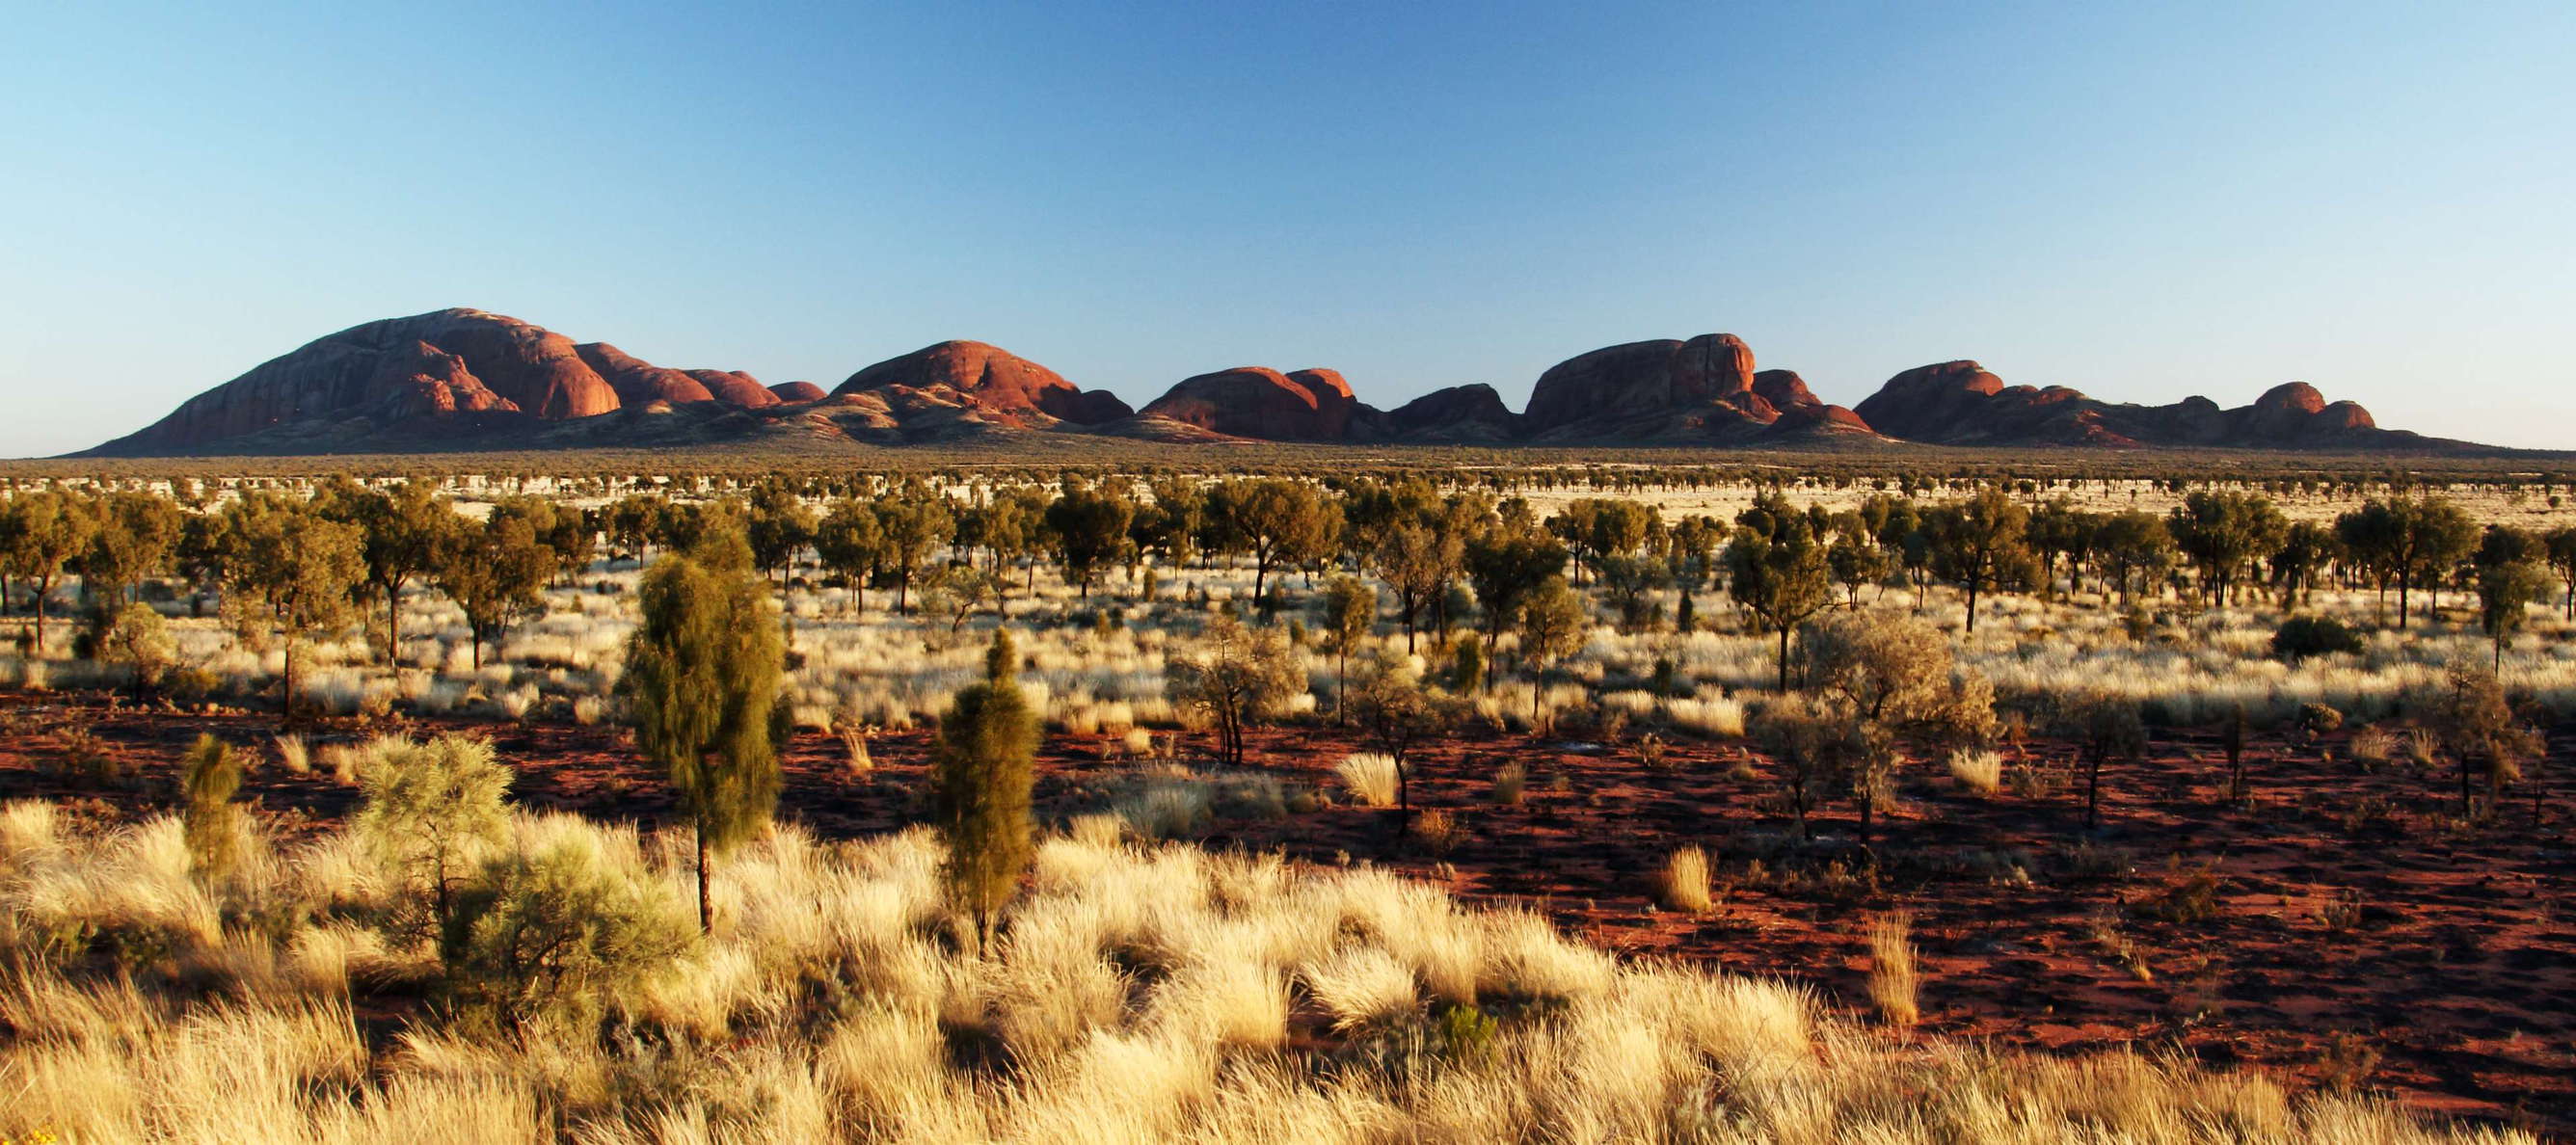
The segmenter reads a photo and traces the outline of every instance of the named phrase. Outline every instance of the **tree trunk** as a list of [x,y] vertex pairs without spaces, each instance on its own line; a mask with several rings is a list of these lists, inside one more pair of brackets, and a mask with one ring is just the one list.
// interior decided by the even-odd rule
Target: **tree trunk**
[[1784,624],[1779,629],[1777,663],[1778,690],[1784,694],[1788,691],[1787,658],[1789,647],[1790,629]]
[[712,934],[709,892],[709,852],[703,818],[699,818],[695,824],[696,873],[698,915],[703,934]]
[[2098,802],[2101,771],[2104,762],[2097,753],[2090,760],[2088,770],[2087,810],[2086,827],[2088,832],[2098,829]]
[[1972,636],[1976,622],[1980,583],[1980,578],[1970,577],[1967,587],[1967,607],[1965,627],[1965,634]]

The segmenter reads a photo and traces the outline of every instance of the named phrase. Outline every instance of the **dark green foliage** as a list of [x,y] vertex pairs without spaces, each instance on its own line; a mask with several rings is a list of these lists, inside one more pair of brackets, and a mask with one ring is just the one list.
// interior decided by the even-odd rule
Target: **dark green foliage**
[[938,824],[949,851],[942,871],[952,907],[974,921],[978,943],[989,940],[997,914],[1016,895],[1033,853],[1030,812],[1034,756],[1039,740],[1037,721],[1016,681],[1018,654],[1008,631],[997,631],[987,653],[985,679],[958,692],[941,718],[932,748],[931,767]]
[[1789,641],[1796,628],[1832,603],[1828,549],[1807,516],[1796,511],[1778,494],[1767,494],[1738,517],[1738,532],[1727,551],[1730,593],[1741,607],[1778,637],[1777,682],[1782,692],[1788,689]]
[[239,864],[242,811],[233,800],[242,782],[244,766],[241,754],[211,734],[200,735],[182,761],[183,831],[193,870],[199,878],[213,883],[230,877]]
[[643,620],[628,642],[626,685],[630,690],[638,746],[647,759],[666,772],[694,826],[697,840],[701,924],[711,925],[706,900],[706,865],[710,854],[719,854],[765,830],[774,812],[780,779],[771,713],[779,694],[783,660],[781,635],[763,584],[751,571],[747,547],[737,534],[715,533],[690,554],[663,558],[645,575],[639,590]]
[[686,907],[632,855],[610,849],[603,834],[585,830],[558,833],[488,859],[459,890],[441,939],[443,949],[452,951],[456,985],[462,997],[507,1024],[549,1023],[565,1030],[583,1030],[603,1007],[628,994],[689,949],[693,941]]
[[1068,483],[1056,500],[1047,507],[1043,519],[1054,544],[1066,579],[1076,584],[1085,599],[1100,567],[1113,564],[1126,550],[1129,543],[1128,531],[1136,509],[1129,499],[1105,487]]
[[2279,626],[2271,640],[2272,653],[2277,657],[2293,664],[2310,657],[2331,654],[2357,654],[2365,650],[2361,637],[2340,621],[2332,617],[2293,616]]
[[[496,761],[488,743],[448,734],[423,744],[388,738],[370,745],[359,778],[366,800],[352,824],[352,832],[375,860],[420,893],[415,901],[427,906],[426,929],[445,938],[455,885],[480,847],[501,841],[509,818],[503,799],[513,777],[509,769]],[[441,955],[452,963],[454,952],[442,946]]]

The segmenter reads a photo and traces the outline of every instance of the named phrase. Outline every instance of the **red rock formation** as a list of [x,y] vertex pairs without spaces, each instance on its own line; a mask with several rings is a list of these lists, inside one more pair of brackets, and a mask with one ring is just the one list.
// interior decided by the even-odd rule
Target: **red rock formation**
[[581,358],[606,380],[616,392],[622,406],[639,407],[658,401],[680,404],[716,400],[705,385],[685,371],[655,366],[606,343],[585,343],[575,347]]
[[2145,446],[2292,448],[2409,442],[2379,437],[2369,413],[2351,402],[2328,403],[2312,386],[2295,382],[2272,388],[2250,405],[2227,410],[2205,397],[2193,396],[2163,407],[2107,403],[2065,386],[2009,386],[1971,361],[1958,361],[1902,371],[1858,407],[1858,413],[1880,432],[1911,440],[1943,444]]
[[739,408],[756,409],[780,404],[781,398],[748,374],[738,371],[701,370],[687,370],[688,375],[706,388],[717,400]]
[[829,396],[828,392],[811,382],[800,380],[770,385],[769,389],[784,404],[798,404],[823,400]]
[[1052,419],[1087,425],[1117,420],[1132,412],[1121,399],[1104,391],[1083,391],[1050,369],[993,346],[974,341],[947,341],[863,368],[832,391],[838,395],[880,390],[950,391],[959,403],[1015,421],[1011,416],[1036,412]]
[[1385,414],[1389,434],[1401,439],[1435,441],[1505,441],[1519,435],[1520,421],[1491,386],[1479,383],[1445,388],[1423,395]]
[[1323,371],[1300,371],[1301,381],[1267,367],[1241,367],[1189,377],[1140,411],[1141,416],[1161,418],[1232,436],[1268,440],[1339,440],[1349,423],[1348,388],[1337,376]]
[[133,454],[201,452],[215,443],[262,433],[303,434],[325,427],[350,426],[358,433],[404,418],[464,414],[522,413],[544,418],[582,417],[618,408],[618,395],[563,336],[517,320],[464,308],[362,324],[307,344],[189,400],[160,421],[100,450]]
[[1664,418],[1676,411],[1700,409],[1726,399],[1753,394],[1754,358],[1748,346],[1731,334],[1699,335],[1686,342],[1667,339],[1623,344],[1589,352],[1553,366],[1538,379],[1522,422],[1531,435],[1588,436],[1594,430],[1611,430],[1640,420]]

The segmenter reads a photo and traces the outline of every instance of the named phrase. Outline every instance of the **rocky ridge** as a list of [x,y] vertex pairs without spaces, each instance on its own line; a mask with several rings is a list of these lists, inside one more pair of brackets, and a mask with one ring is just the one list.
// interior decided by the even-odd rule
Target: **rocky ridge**
[[1514,413],[1491,385],[1440,388],[1388,411],[1364,403],[1338,371],[1244,366],[1188,377],[1139,410],[1104,389],[1084,389],[1046,367],[980,341],[945,341],[862,368],[828,392],[806,381],[767,386],[743,371],[658,367],[604,342],[579,343],[539,326],[478,310],[454,309],[362,324],[307,344],[192,398],[155,424],[87,452],[103,456],[396,452],[425,448],[562,448],[710,444],[780,437],[893,445],[1034,433],[1090,434],[1182,444],[1236,442],[1740,445],[1899,441],[1962,446],[2240,447],[2277,449],[2472,448],[2378,428],[2367,410],[2292,381],[2239,408],[2196,397],[2161,407],[2105,402],[2064,386],[2010,385],[1972,360],[1940,363],[1899,372],[1854,409],[1821,401],[1795,371],[1757,368],[1751,347],[1730,333],[1624,343],[1575,355],[1540,374],[1524,411]]

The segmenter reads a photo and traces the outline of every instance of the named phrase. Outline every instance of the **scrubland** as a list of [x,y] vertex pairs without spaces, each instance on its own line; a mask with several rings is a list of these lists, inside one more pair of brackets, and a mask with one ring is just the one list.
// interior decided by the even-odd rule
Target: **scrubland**
[[[645,563],[619,553],[549,578],[534,606],[482,642],[449,594],[419,583],[397,594],[398,646],[371,620],[318,635],[296,651],[304,730],[276,721],[286,649],[247,641],[197,586],[147,596],[175,639],[175,676],[145,695],[126,666],[52,646],[1,654],[0,796],[47,791],[0,814],[0,1140],[839,1140],[2508,1141],[2576,1123],[2566,1086],[2515,1087],[2576,1055],[2566,983],[2461,934],[2509,911],[2515,934],[2550,934],[2565,862],[2564,759],[2542,751],[2475,809],[2429,725],[2457,666],[2491,664],[2518,717],[2550,725],[2576,716],[2576,642],[2552,592],[2499,645],[2458,583],[2397,628],[2379,591],[2331,581],[2288,608],[2277,591],[2204,595],[2177,569],[2125,599],[2083,574],[1982,594],[1972,630],[1962,585],[1881,577],[1819,611],[1925,623],[2004,717],[1973,745],[1906,744],[1882,781],[1822,777],[1790,807],[1791,770],[1760,725],[1781,696],[1783,640],[1704,566],[1615,609],[1596,570],[1565,648],[1483,616],[1459,577],[1410,634],[1370,557],[1336,553],[1265,569],[1238,551],[1105,565],[1082,586],[1053,560],[938,548],[900,611],[882,579],[862,593],[804,549],[777,576],[789,773],[781,823],[712,871],[713,930],[695,932],[688,847],[626,741],[625,654]],[[615,907],[621,955],[509,1000],[443,961],[413,892],[348,826],[375,734],[459,730],[501,745],[523,802],[476,862],[538,855]],[[1001,627],[1018,638],[1018,686],[1046,726],[1037,861],[993,948],[977,949],[942,900],[919,794],[927,736]],[[2283,948],[2314,941],[2361,954],[2376,940],[2427,976],[2482,975],[2458,1053],[2511,1068],[2408,1066],[2399,1106],[2365,1036],[2405,999],[2337,983],[2323,1012],[2293,1008],[2222,1031],[2229,975],[2278,983]],[[237,736],[259,757],[235,871],[208,878],[167,807],[169,740]],[[1215,715],[1180,684],[1232,616],[1282,634],[1288,679],[1240,767],[1217,765]],[[1354,665],[1428,682],[1444,722],[1412,755],[1350,716]],[[2109,826],[2077,827],[2086,747],[2057,723],[2074,704],[2134,709],[2146,743],[2110,765]],[[1749,485],[1627,490],[1672,521],[1751,508]],[[1329,577],[1348,572],[1380,591],[1356,639],[1335,647],[1317,606]],[[2276,656],[2274,634],[2292,616],[2338,618],[2361,634],[2358,651]],[[2482,521],[2564,525],[2556,499],[2479,489],[2461,498]],[[2163,513],[2178,502],[2166,482],[2096,483],[2085,504]],[[2107,980],[2154,984],[2153,1020],[2100,1021]],[[2281,498],[2290,520],[2329,521],[2350,498],[2309,492]],[[1868,487],[1799,486],[1793,502],[1851,509]],[[986,572],[999,595],[933,589],[932,570]],[[2212,778],[2251,743],[2264,791]],[[1597,489],[1521,489],[1538,518]],[[2527,984],[2528,1023],[2497,1027],[2497,998]],[[1877,845],[1852,833],[1862,803],[1881,817]],[[84,603],[77,581],[54,586],[57,617]],[[939,490],[960,504],[991,491],[972,480]]]
[[715,932],[700,940],[686,918],[685,841],[558,815],[520,815],[505,843],[617,885],[638,904],[620,925],[669,932],[668,946],[579,969],[628,986],[591,1007],[457,1004],[433,951],[399,927],[403,881],[344,833],[279,844],[250,827],[238,873],[218,881],[193,874],[178,820],[159,817],[105,833],[74,828],[43,803],[16,802],[0,811],[0,926],[5,926],[0,1134],[71,1141],[1436,1140],[2371,1142],[2530,1140],[2519,1133],[2434,1127],[2370,1098],[2289,1095],[2271,1081],[2139,1054],[2057,1060],[1894,1036],[1826,1015],[1802,988],[1718,971],[1619,960],[1565,939],[1534,914],[1460,909],[1441,892],[1368,868],[1319,873],[1261,857],[1058,837],[1045,842],[1004,941],[984,953],[961,949],[936,889],[937,843],[922,831],[830,844],[783,826],[717,871]]

